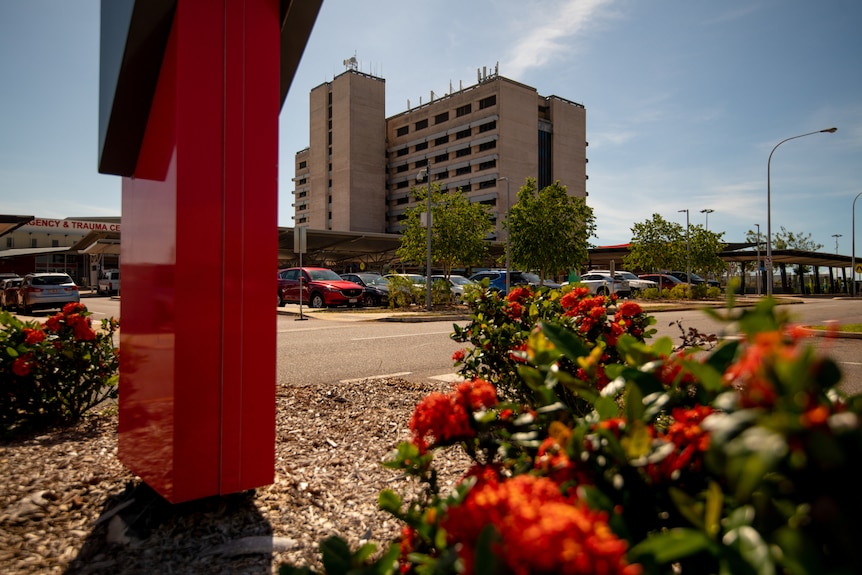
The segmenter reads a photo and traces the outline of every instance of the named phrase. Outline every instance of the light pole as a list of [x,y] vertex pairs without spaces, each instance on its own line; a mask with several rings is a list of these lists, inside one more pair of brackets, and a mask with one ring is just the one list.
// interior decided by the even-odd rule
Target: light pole
[[851,249],[851,268],[852,288],[851,292],[854,297],[857,295],[856,284],[856,271],[855,248],[855,206],[856,200],[862,195],[862,191],[855,196],[852,204],[851,231],[851,240],[852,244]]
[[510,255],[510,230],[508,226],[509,222],[510,206],[511,208],[510,199],[510,186],[508,177],[503,176],[498,178],[498,181],[506,181],[506,210],[505,215],[507,227],[506,233],[505,254],[505,261],[506,271],[505,284],[506,294],[508,295],[510,288],[510,268],[511,264]]
[[689,209],[678,210],[678,212],[686,212],[686,273],[687,283],[692,286],[690,263],[690,252],[689,229]]
[[755,224],[757,228],[756,255],[757,293],[759,297],[761,294],[761,279],[762,275],[760,267],[760,223]]
[[772,255],[771,214],[771,158],[776,149],[782,144],[791,140],[819,133],[833,133],[837,131],[837,127],[811,132],[787,138],[777,143],[773,148],[768,157],[767,174],[767,252],[765,266],[766,270],[767,288],[767,295],[772,296],[773,292]]
[[425,170],[421,170],[417,176],[417,181],[421,182],[427,176],[427,206],[426,229],[426,246],[427,250],[426,267],[426,310],[430,311],[432,307],[431,271],[432,255],[431,247],[432,229],[431,194],[431,185],[430,158],[429,163]]
[[836,255],[838,254],[839,250],[839,245],[838,238],[842,237],[842,234],[837,234],[837,233],[832,235],[833,238],[835,238],[835,251]]
[[702,213],[706,214],[706,218],[705,231],[709,232],[708,223],[708,218],[709,214],[714,212],[714,209],[711,209],[708,208],[700,210],[700,213]]

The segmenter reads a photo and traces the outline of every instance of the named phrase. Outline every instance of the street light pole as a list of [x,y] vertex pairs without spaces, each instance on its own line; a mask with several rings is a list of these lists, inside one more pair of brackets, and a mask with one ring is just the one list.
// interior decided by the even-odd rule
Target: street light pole
[[761,294],[761,279],[762,275],[760,267],[760,223],[755,224],[757,228],[757,232],[756,253],[757,253],[756,260],[757,294],[759,297]]
[[686,272],[687,283],[691,286],[692,285],[690,263],[690,258],[689,223],[689,209],[685,209],[681,210],[678,210],[678,212],[686,212],[686,245],[687,255],[686,259],[687,263]]
[[837,233],[832,235],[833,238],[835,238],[835,245],[836,243],[835,251],[836,255],[838,254],[839,250],[839,245],[838,238],[842,237],[842,234],[837,234]]
[[709,214],[714,212],[714,209],[711,209],[708,208],[700,210],[700,213],[702,213],[706,214],[706,218],[705,231],[709,232],[708,223],[708,218]]
[[837,127],[811,132],[787,138],[777,143],[773,148],[768,157],[767,176],[767,251],[765,267],[766,268],[767,292],[767,296],[773,296],[772,254],[771,214],[771,158],[777,148],[782,144],[788,141],[815,134],[822,133],[833,133],[837,131]]
[[856,284],[856,270],[855,247],[855,206],[856,200],[862,195],[862,191],[855,196],[852,204],[851,231],[851,240],[852,244],[851,249],[852,256],[851,257],[851,268],[852,288],[851,292],[854,297],[857,295]]
[[427,206],[426,229],[426,249],[427,253],[426,262],[426,310],[430,311],[432,307],[432,285],[431,275],[432,253],[431,249],[432,239],[432,224],[431,201],[431,185],[430,158],[429,163],[424,170],[420,171],[416,179],[421,182],[423,178],[427,177]]
[[505,215],[507,227],[506,233],[505,254],[505,261],[506,271],[505,284],[506,294],[508,295],[510,291],[510,269],[511,265],[510,254],[510,239],[509,218],[511,205],[510,200],[510,186],[508,177],[503,176],[498,178],[498,181],[506,181],[506,210]]

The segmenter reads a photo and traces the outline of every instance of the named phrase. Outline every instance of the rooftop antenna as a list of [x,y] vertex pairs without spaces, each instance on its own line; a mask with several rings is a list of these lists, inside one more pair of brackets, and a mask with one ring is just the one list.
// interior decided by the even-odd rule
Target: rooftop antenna
[[358,68],[358,62],[355,55],[345,60],[344,59],[343,64],[347,70],[351,70],[356,71]]

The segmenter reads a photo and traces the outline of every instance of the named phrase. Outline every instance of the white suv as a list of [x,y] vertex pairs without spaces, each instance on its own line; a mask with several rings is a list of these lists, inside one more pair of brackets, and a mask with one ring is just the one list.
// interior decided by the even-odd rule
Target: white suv
[[[643,290],[653,288],[658,288],[658,284],[654,281],[642,279],[636,275],[628,271],[616,270],[615,273],[616,278],[627,281],[632,293],[636,293]],[[610,274],[610,270],[605,270],[595,269],[588,272],[590,273]]]

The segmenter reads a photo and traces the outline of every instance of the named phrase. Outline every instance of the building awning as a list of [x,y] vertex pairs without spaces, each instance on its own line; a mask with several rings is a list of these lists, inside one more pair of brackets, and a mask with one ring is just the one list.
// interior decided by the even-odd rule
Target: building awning
[[70,251],[70,247],[45,247],[41,248],[14,248],[0,251],[0,258],[9,258],[25,256],[42,255],[46,254]]
[[121,243],[121,232],[91,231],[68,249],[77,253],[94,255],[98,254],[119,255]]
[[25,225],[34,219],[34,216],[28,215],[4,215],[0,214],[0,237],[15,230]]

